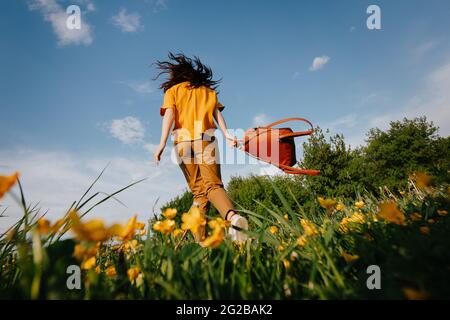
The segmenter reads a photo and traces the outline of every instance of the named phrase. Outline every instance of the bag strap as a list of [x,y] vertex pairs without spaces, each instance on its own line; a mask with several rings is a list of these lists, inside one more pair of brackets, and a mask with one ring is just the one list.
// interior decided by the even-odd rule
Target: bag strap
[[290,118],[285,118],[272,123],[266,126],[261,127],[264,128],[270,128],[274,126],[279,125],[279,124],[291,121],[301,121],[305,122],[311,126],[312,129],[313,127],[312,123],[308,120],[304,118],[292,117]]
[[301,121],[306,123],[310,126],[310,130],[294,132],[282,135],[279,138],[281,139],[291,137],[297,137],[301,136],[310,135],[314,132],[314,129],[312,123],[308,120],[304,118],[301,118],[294,117],[290,118],[287,118],[279,120],[270,124],[266,126],[261,127],[261,128],[268,129],[280,124],[291,121]]
[[305,175],[309,175],[313,176],[320,175],[320,171],[318,170],[304,169],[296,168],[280,164],[279,167],[282,170],[286,173],[291,174],[296,174],[300,175],[301,174]]

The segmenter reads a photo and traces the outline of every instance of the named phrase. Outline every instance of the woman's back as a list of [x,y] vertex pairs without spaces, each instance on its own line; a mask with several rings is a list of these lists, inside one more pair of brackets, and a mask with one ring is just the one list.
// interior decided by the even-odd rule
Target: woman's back
[[200,139],[207,130],[216,128],[214,121],[214,112],[215,108],[224,109],[223,105],[218,102],[216,91],[206,86],[192,87],[189,81],[185,81],[172,86],[165,92],[163,105],[161,107],[161,115],[164,115],[166,109],[171,108],[174,112],[174,130],[176,134],[175,142]]

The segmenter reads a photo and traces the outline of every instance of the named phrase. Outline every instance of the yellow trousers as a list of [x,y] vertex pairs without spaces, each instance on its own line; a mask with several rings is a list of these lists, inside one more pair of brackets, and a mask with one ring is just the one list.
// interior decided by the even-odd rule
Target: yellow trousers
[[[207,213],[210,202],[218,210],[221,216],[225,219],[228,212],[235,210],[231,200],[224,189],[221,175],[217,142],[213,137],[213,141],[198,140],[178,142],[175,147],[179,165],[187,181],[189,188],[193,194],[194,205],[198,207],[203,214]],[[202,238],[205,233],[203,229],[203,235],[195,235],[193,236]]]

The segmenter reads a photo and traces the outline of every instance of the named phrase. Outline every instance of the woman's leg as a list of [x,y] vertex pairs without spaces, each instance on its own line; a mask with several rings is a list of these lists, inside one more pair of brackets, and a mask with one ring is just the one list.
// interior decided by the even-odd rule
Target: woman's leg
[[196,141],[193,146],[196,161],[198,162],[198,167],[202,179],[204,183],[204,188],[209,201],[213,204],[223,218],[230,221],[232,226],[229,230],[230,235],[232,240],[240,241],[244,241],[248,239],[248,235],[238,230],[241,229],[248,230],[248,223],[245,218],[237,214],[233,204],[223,186],[221,175],[217,145],[215,141],[210,142],[200,140],[200,142]]
[[218,153],[217,144],[215,141],[195,140],[193,144],[194,157],[199,169],[201,178],[203,181],[203,188],[208,199],[219,212],[225,220],[228,213],[235,211],[233,204],[223,187],[223,183],[221,177],[220,165],[218,162],[219,157]]
[[[202,215],[206,216],[209,207],[209,203],[205,188],[204,187],[204,183],[200,173],[199,166],[193,159],[193,154],[191,148],[191,142],[180,142],[175,146],[179,162],[179,165],[184,175],[187,182],[188,186],[191,191],[193,195],[193,205],[199,208]],[[197,232],[192,234],[196,242],[201,242],[205,237],[206,226],[201,226]]]

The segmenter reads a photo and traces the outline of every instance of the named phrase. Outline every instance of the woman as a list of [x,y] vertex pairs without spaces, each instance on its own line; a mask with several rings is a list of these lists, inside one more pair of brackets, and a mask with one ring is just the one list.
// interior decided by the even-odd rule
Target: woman
[[[191,59],[182,54],[175,55],[169,52],[169,61],[157,61],[156,65],[162,71],[157,75],[165,74],[169,77],[160,87],[164,92],[164,100],[159,113],[163,116],[160,143],[154,154],[154,160],[158,164],[165,147],[173,123],[174,148],[178,157],[180,167],[193,194],[193,206],[198,207],[202,215],[205,215],[211,202],[224,219],[231,222],[232,227],[229,231],[232,240],[239,241],[244,241],[248,238],[246,234],[233,228],[235,226],[241,229],[248,230],[248,223],[246,219],[238,214],[224,188],[221,176],[217,143],[214,134],[216,127],[214,119],[230,145],[236,146],[237,139],[228,133],[226,123],[221,112],[225,108],[217,99],[216,89],[219,82],[212,79],[212,71],[197,58]],[[192,235],[198,243],[205,238],[205,227],[201,227],[197,233]]]

